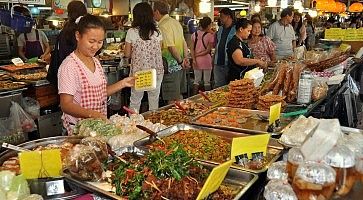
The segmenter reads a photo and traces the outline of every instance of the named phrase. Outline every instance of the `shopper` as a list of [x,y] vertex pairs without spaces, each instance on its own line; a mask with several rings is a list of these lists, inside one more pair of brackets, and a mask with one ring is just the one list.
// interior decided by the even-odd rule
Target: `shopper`
[[35,57],[44,60],[46,59],[47,55],[49,55],[51,50],[50,47],[48,39],[44,32],[40,30],[33,28],[32,28],[30,32],[26,33],[20,34],[17,40],[18,44],[18,53],[20,58],[26,63],[28,59],[35,58]]
[[112,85],[107,86],[106,78],[102,67],[99,61],[94,56],[98,50],[102,47],[105,36],[105,29],[101,20],[95,16],[87,14],[79,20],[79,21],[75,35],[77,43],[76,50],[71,53],[62,63],[59,69],[58,78],[59,85],[58,86],[60,97],[60,105],[63,112],[62,118],[64,127],[66,128],[69,135],[72,135],[73,127],[81,118],[107,118],[107,96],[109,96],[125,87],[132,87],[134,83],[134,78],[130,77],[124,79]]
[[[154,110],[158,109],[160,89],[163,77],[164,71],[162,59],[161,46],[162,37],[161,34],[157,28],[156,23],[153,18],[153,11],[151,7],[148,3],[144,2],[136,4],[133,10],[133,18],[132,27],[128,31],[126,36],[125,55],[127,57],[131,57],[131,66],[130,75],[133,76],[138,71],[150,69],[156,69],[157,73],[157,78],[156,89],[148,91],[149,110]],[[131,90],[130,107],[139,113],[141,102],[145,91],[136,91],[133,87]]]
[[292,23],[292,27],[294,28],[296,40],[296,46],[300,46],[304,45],[304,41],[305,41],[307,35],[306,32],[306,28],[304,24],[303,23],[302,15],[300,13],[296,12],[295,11]]
[[229,67],[228,66],[228,57],[226,51],[227,44],[232,38],[235,34],[236,33],[236,29],[234,25],[234,15],[231,9],[227,8],[223,8],[220,12],[220,19],[221,25],[218,30],[216,34],[217,39],[216,44],[214,62],[214,67],[213,71],[214,77],[214,88],[220,87],[227,84],[228,82]]
[[77,43],[75,36],[76,29],[77,25],[75,24],[76,19],[87,14],[87,9],[83,2],[75,0],[70,2],[67,6],[68,20],[65,24],[58,37],[54,49],[51,54],[51,60],[47,75],[47,80],[56,88],[58,88],[58,78],[57,76],[59,67],[64,59],[69,55],[76,49]]
[[255,59],[252,57],[252,53],[248,46],[244,41],[248,39],[249,36],[252,29],[252,25],[250,21],[244,18],[235,21],[236,33],[234,37],[233,37],[227,45],[227,51],[229,63],[228,62],[229,68],[228,81],[233,81],[244,77],[245,72],[259,66],[263,68],[267,68],[267,63],[259,59]]
[[296,43],[295,32],[292,26],[291,27],[291,23],[293,19],[294,13],[292,8],[286,8],[282,10],[281,15],[281,19],[275,22],[271,25],[270,26],[267,32],[267,36],[275,43],[276,47],[276,58],[279,60],[287,57],[291,57],[293,55],[293,51],[296,46]]
[[253,20],[252,23],[252,29],[251,34],[248,41],[248,46],[251,48],[253,56],[258,59],[260,59],[267,62],[276,61],[276,57],[275,52],[276,47],[275,45],[270,38],[263,35],[262,30],[262,25],[261,21],[257,20]]
[[196,94],[199,88],[199,84],[203,76],[204,90],[211,90],[210,78],[211,80],[212,62],[211,50],[214,46],[214,35],[209,32],[212,26],[212,22],[211,18],[207,17],[203,17],[199,22],[200,26],[200,30],[191,35],[192,42],[191,49],[191,54],[193,62],[192,61],[192,66],[194,70],[194,75],[195,77],[193,87],[193,93]]
[[154,14],[154,18],[158,23],[160,30],[162,34],[163,41],[162,48],[162,55],[165,62],[164,71],[165,69],[162,85],[162,95],[163,99],[168,101],[169,104],[181,99],[182,99],[182,93],[186,92],[186,78],[185,69],[191,67],[187,56],[188,54],[188,48],[185,40],[183,34],[183,29],[180,23],[176,20],[172,18],[168,15],[169,9],[168,4],[163,1],[156,1],[153,8]]
[[305,22],[307,37],[305,41],[306,46],[308,50],[310,50],[314,48],[315,44],[315,36],[316,38],[315,31],[315,27],[313,23],[312,17],[310,15],[306,15],[306,19]]

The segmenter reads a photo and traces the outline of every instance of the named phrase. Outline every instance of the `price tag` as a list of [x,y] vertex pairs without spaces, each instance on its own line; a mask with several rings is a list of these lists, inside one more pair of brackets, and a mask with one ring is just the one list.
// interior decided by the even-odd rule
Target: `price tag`
[[108,43],[108,44],[112,42],[112,38],[106,38],[106,43]]
[[145,91],[152,90],[156,88],[156,71],[155,69],[151,69],[149,70],[139,71],[135,73],[135,90],[141,91]]
[[247,156],[250,160],[252,158],[252,154],[255,153],[262,152],[264,156],[266,156],[267,146],[269,142],[270,136],[270,134],[260,134],[262,135],[257,135],[242,137],[233,138],[231,150],[231,160],[235,161],[235,157],[240,155],[247,154]]
[[21,58],[14,58],[10,61],[16,66],[20,66],[24,65],[24,63]]
[[280,103],[270,106],[269,119],[269,125],[271,125],[275,123],[279,118],[280,120],[281,104],[282,103]]
[[19,153],[19,157],[20,167],[22,173],[26,179],[42,178],[51,177],[58,177],[61,175],[62,167],[61,154],[59,149],[53,149],[51,150],[35,151],[23,152]]
[[233,160],[230,160],[226,162],[221,164],[214,168],[208,177],[199,194],[197,198],[197,200],[205,199],[209,195],[217,190],[223,181],[228,172],[229,169],[233,162]]
[[345,30],[345,35],[344,40],[347,41],[355,41],[357,40],[356,36],[357,38],[357,29],[353,28],[350,28]]
[[121,38],[117,37],[116,40],[117,43],[120,43],[121,42]]

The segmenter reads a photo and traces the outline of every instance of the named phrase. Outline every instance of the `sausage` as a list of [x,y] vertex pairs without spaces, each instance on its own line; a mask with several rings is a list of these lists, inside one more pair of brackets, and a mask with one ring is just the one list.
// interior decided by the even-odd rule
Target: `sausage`
[[275,86],[274,85],[273,94],[276,95],[279,93],[279,92],[281,88],[282,83],[283,83],[286,72],[287,66],[285,65],[281,65],[279,73],[277,78],[277,82]]
[[283,96],[286,96],[288,94],[291,83],[292,75],[293,77],[293,67],[288,67],[286,73],[286,78],[284,79],[283,92]]

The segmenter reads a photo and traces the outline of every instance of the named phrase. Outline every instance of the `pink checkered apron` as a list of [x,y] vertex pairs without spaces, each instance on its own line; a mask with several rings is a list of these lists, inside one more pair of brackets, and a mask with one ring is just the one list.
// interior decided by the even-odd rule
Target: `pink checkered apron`
[[[96,66],[95,70],[99,70],[99,73],[103,75],[100,85],[91,85],[88,80],[86,74],[85,70],[81,63],[78,62],[80,60],[73,58],[77,64],[78,68],[78,73],[80,78],[81,86],[81,99],[80,106],[84,108],[91,109],[99,112],[107,116],[107,82],[103,71],[101,66],[99,62],[95,59],[94,60]],[[63,124],[67,131],[68,135],[72,135],[73,131],[74,125],[69,123],[70,121],[69,116],[63,114]],[[81,120],[79,117],[77,121]]]

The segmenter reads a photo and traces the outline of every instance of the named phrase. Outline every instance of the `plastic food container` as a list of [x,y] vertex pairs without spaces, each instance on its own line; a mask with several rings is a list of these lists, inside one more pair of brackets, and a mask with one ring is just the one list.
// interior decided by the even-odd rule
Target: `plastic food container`
[[352,188],[354,184],[356,179],[354,165],[355,167],[355,155],[348,147],[340,145],[339,146],[335,146],[324,158],[324,162],[333,168],[336,172],[336,194],[340,196],[343,196],[349,193]]
[[336,173],[334,169],[328,165],[322,163],[310,162],[306,162],[299,165],[296,172],[295,176],[293,180],[293,188],[299,200],[321,199],[324,200],[330,199],[334,191],[335,187]]
[[297,169],[299,165],[300,164],[304,162],[304,157],[299,148],[291,148],[288,153],[287,164],[286,169],[288,174],[288,178],[291,182],[292,181],[295,175]]
[[287,183],[283,181],[277,180],[272,180],[265,186],[264,197],[267,200],[298,200],[298,199],[290,184]]
[[359,178],[363,184],[363,149],[358,153],[356,153],[356,163],[355,167],[357,174],[359,176],[358,180]]
[[288,173],[287,175],[286,169],[287,163],[284,161],[279,161],[274,163],[268,168],[267,175],[268,179],[271,180],[279,180],[287,182],[288,178]]

